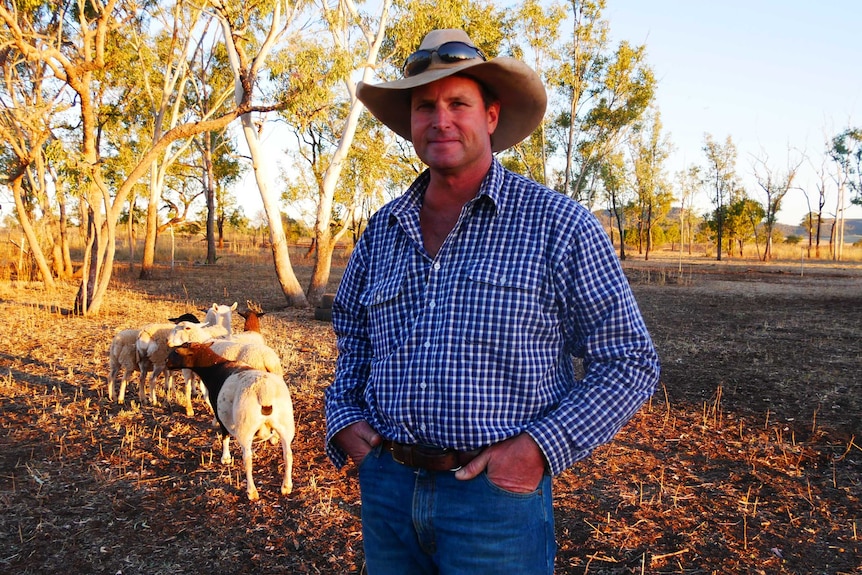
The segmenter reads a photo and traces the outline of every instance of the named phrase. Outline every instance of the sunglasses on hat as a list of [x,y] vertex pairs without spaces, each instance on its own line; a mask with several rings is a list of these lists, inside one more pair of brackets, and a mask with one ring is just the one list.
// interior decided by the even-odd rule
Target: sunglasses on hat
[[402,69],[404,78],[413,76],[422,72],[428,68],[432,61],[432,56],[435,52],[441,60],[446,63],[452,63],[479,58],[486,62],[487,59],[482,51],[477,47],[458,41],[451,41],[442,44],[436,48],[432,49],[422,49],[418,50],[412,54],[406,59]]

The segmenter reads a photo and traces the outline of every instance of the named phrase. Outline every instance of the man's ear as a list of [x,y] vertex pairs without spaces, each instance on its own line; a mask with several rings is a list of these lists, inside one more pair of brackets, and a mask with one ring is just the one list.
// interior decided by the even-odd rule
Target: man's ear
[[500,105],[499,101],[494,101],[488,108],[486,114],[487,121],[488,125],[489,135],[492,135],[496,130],[499,120]]

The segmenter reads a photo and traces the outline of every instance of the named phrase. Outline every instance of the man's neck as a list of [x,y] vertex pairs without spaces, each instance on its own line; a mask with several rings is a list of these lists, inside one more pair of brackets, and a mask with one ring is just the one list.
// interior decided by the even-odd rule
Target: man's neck
[[482,182],[490,169],[492,161],[490,156],[487,162],[478,168],[469,171],[449,172],[442,170],[431,170],[429,183],[425,193],[423,204],[427,209],[437,210],[447,208],[451,210],[457,206],[458,210],[477,195]]

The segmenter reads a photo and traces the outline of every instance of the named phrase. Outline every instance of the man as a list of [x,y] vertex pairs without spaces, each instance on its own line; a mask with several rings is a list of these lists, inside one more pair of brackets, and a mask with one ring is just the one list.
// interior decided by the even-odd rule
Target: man
[[[372,114],[412,144],[427,168],[403,195],[375,213],[352,254],[332,307],[339,354],[334,382],[326,391],[327,453],[339,468],[350,458],[359,468],[364,548],[369,575],[435,574],[552,573],[555,551],[551,478],[610,439],[654,391],[659,371],[658,358],[611,243],[596,219],[574,200],[504,169],[492,154],[518,144],[540,124],[546,107],[545,89],[533,69],[510,57],[487,59],[462,30],[434,30],[405,62],[403,79],[378,85],[359,84],[357,94]],[[572,357],[582,358],[586,376],[577,379]]]

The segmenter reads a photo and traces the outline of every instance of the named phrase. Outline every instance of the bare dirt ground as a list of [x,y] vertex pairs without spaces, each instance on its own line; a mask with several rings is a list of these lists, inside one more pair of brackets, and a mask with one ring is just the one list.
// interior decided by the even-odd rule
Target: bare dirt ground
[[[334,373],[335,349],[330,324],[313,320],[312,310],[286,310],[269,264],[245,265],[226,256],[216,266],[164,269],[157,281],[141,282],[119,269],[104,312],[93,318],[69,316],[75,285],[48,295],[37,286],[0,284],[0,574],[131,574],[360,573],[363,567],[357,485],[351,473],[336,472],[324,457],[322,392]],[[558,549],[556,573],[564,574],[862,574],[862,317],[862,271],[856,267],[774,265],[634,260],[624,264],[663,361],[662,388],[612,443],[554,480]],[[294,494],[280,496],[280,449],[262,443],[255,446],[255,478],[262,499],[248,503],[236,444],[232,466],[219,463],[220,447],[202,400],[196,399],[192,418],[170,397],[158,407],[137,404],[137,383],[130,385],[125,406],[109,403],[106,392],[108,342],[116,331],[220,303],[255,299],[269,312],[262,323],[270,344],[282,357],[296,410]]]

